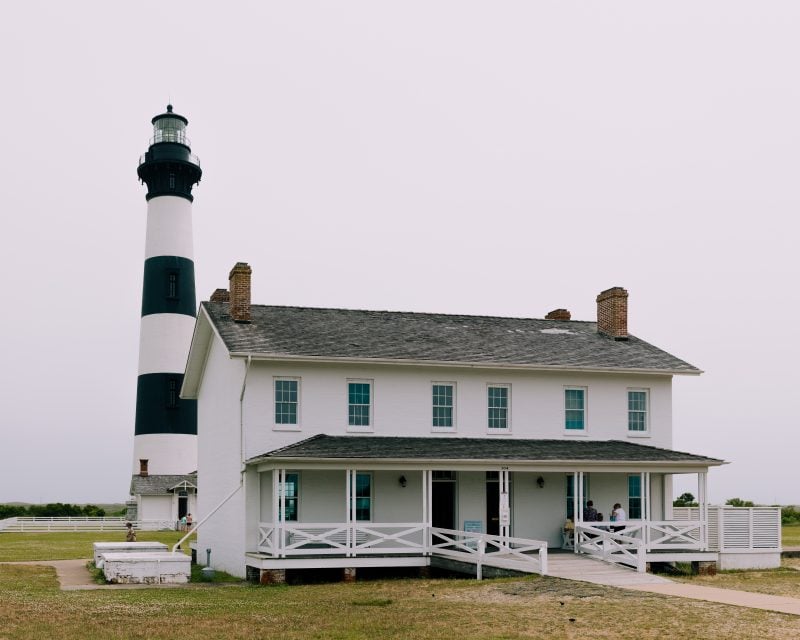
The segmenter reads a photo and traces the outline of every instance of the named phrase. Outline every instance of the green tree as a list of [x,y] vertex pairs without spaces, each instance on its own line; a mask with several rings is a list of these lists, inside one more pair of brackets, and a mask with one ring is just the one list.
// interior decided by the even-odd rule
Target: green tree
[[673,501],[673,506],[678,507],[686,507],[699,506],[695,499],[692,493],[687,492],[682,494],[678,498]]
[[732,498],[727,500],[725,504],[730,506],[737,507],[752,507],[756,505],[751,501],[746,501],[739,498]]

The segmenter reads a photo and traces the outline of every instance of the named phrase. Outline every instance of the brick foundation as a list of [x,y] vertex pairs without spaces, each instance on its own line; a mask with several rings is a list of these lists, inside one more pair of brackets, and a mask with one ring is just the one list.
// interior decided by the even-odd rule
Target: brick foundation
[[349,567],[342,570],[342,580],[345,582],[351,583],[356,581],[356,567]]
[[286,584],[286,569],[262,569],[260,573],[260,584],[264,585],[275,584]]

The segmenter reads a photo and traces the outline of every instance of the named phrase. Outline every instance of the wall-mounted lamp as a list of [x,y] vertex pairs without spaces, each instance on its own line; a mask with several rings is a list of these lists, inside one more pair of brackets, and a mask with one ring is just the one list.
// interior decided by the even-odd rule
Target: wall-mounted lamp
[[539,476],[536,481],[537,486],[541,489],[544,488],[545,481],[544,480],[543,476]]
[[406,487],[407,483],[407,480],[405,476],[403,475],[401,475],[398,480],[399,483],[401,487]]

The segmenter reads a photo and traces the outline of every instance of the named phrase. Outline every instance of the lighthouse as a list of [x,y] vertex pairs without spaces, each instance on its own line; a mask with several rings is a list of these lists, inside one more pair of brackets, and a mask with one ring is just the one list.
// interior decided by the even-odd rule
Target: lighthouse
[[129,503],[128,516],[140,520],[162,520],[174,522],[193,510],[196,490],[194,471],[197,463],[197,409],[195,400],[184,400],[179,397],[196,315],[192,222],[192,187],[199,182],[202,174],[198,158],[193,154],[186,134],[187,118],[174,112],[172,105],[167,105],[166,111],[152,118],[153,134],[148,150],[140,159],[137,175],[147,187],[147,215],[135,424],[133,475],[131,490],[135,504]]

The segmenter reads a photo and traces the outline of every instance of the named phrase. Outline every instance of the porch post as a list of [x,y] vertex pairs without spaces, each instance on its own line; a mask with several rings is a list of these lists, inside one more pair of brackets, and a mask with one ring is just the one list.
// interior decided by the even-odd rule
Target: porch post
[[345,509],[346,513],[346,535],[347,545],[346,557],[352,557],[352,542],[355,538],[354,524],[355,522],[355,501],[354,497],[355,483],[354,470],[349,468],[344,471],[346,471]]
[[699,471],[698,476],[699,512],[701,523],[701,531],[700,540],[702,550],[707,550],[708,546],[708,516],[707,493],[707,473]]
[[576,521],[583,522],[583,507],[585,499],[584,492],[584,472],[580,471],[578,474],[579,479],[578,486],[578,493],[579,499],[575,509],[576,513]]
[[[579,475],[576,470],[573,474],[573,503],[574,509],[573,518],[573,522],[577,521],[578,504],[579,498],[578,494],[579,490]],[[579,538],[577,530],[573,528],[573,551],[577,554],[579,550],[578,539]]]
[[[499,534],[502,541],[509,537],[510,527],[510,503],[509,480],[509,471],[506,469],[501,469],[499,473],[499,498],[500,502],[498,511],[500,520]],[[504,507],[507,511],[509,517],[508,524],[503,524]],[[504,505],[504,495],[507,503]]]
[[279,501],[279,473],[278,469],[272,469],[272,504],[273,542],[274,552],[276,557],[282,557],[283,547],[282,523],[280,522]]
[[644,525],[642,531],[642,539],[648,550],[650,543],[650,506],[649,483],[650,476],[649,472],[640,472],[640,506],[641,516],[644,521]]
[[423,472],[423,488],[425,495],[425,509],[424,520],[426,528],[426,545],[428,554],[431,555],[432,535],[430,530],[432,526],[433,505],[432,494],[432,478],[433,470],[427,470]]

